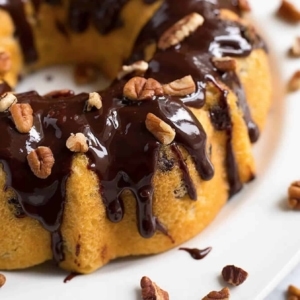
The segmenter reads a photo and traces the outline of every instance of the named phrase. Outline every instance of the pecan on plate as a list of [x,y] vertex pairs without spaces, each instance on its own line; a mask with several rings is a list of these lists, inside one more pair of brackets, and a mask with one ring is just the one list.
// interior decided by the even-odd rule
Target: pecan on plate
[[225,281],[230,284],[236,286],[240,285],[241,284],[247,279],[248,275],[248,273],[244,270],[241,268],[237,267],[233,265],[228,265],[224,267],[222,271],[222,276],[224,280]]
[[148,277],[144,276],[144,278],[143,276],[140,283],[142,290],[142,299],[145,300],[169,300],[169,296],[167,292],[163,290],[155,283],[150,279]]

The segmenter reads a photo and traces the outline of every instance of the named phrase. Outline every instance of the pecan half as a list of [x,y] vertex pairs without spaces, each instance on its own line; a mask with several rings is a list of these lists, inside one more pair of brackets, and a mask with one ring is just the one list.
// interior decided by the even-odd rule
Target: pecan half
[[147,79],[140,77],[132,77],[125,85],[123,91],[124,96],[129,99],[132,100],[152,100],[153,98],[154,97],[163,95],[163,89],[160,83],[157,81],[151,78]]
[[11,57],[9,53],[7,51],[0,49],[0,76],[4,76],[11,68],[12,64]]
[[288,86],[287,87],[289,92],[294,92],[299,90],[300,88],[300,70],[299,70],[295,72],[290,79],[288,83]]
[[163,290],[150,279],[148,277],[144,276],[141,280],[140,285],[142,289],[142,292],[141,292],[143,300],[169,300],[169,296],[167,292]]
[[148,113],[145,121],[146,127],[157,139],[160,142],[165,145],[172,143],[174,139],[176,134],[172,127],[159,118],[153,114],[152,113]]
[[289,55],[292,57],[300,57],[300,37],[296,37],[292,46],[289,50]]
[[117,77],[119,80],[130,74],[134,73],[136,76],[141,75],[142,75],[148,70],[149,66],[149,64],[145,61],[140,60],[130,65],[123,65],[121,71],[119,72]]
[[29,103],[22,103],[20,104],[13,104],[9,109],[14,122],[17,129],[20,133],[28,133],[31,129],[33,125],[33,111]]
[[251,7],[248,1],[249,0],[238,0],[238,6],[240,10],[245,12],[249,12],[251,11]]
[[213,291],[211,292],[203,298],[201,299],[204,300],[229,300],[230,296],[230,290],[226,287],[219,291]]
[[212,60],[212,62],[215,68],[220,71],[222,72],[235,71],[236,69],[237,63],[236,65],[236,60],[230,57],[213,57]]
[[277,12],[277,15],[281,18],[288,22],[295,23],[299,22],[300,20],[300,11],[290,2],[286,0],[282,0],[282,2]]
[[27,160],[30,167],[35,176],[42,179],[44,179],[51,175],[53,164],[54,166],[55,160],[53,154],[50,148],[48,147],[41,146],[36,149],[30,152],[27,156]]
[[298,210],[300,209],[300,181],[296,181],[292,183],[291,184],[288,190],[288,203],[289,207],[293,209]]
[[196,90],[196,86],[194,81],[192,77],[190,75],[174,81],[170,83],[163,85],[163,87],[164,93],[168,95],[181,97],[186,96],[195,92]]
[[181,42],[188,37],[192,33],[196,31],[204,22],[204,17],[197,13],[191,13],[176,23],[166,31],[163,34],[160,38],[158,42],[158,48],[164,50]]
[[100,109],[102,108],[102,98],[99,93],[93,92],[94,93],[89,93],[89,99],[87,101],[86,109],[87,111],[91,111],[94,107],[99,110]]
[[293,285],[289,285],[287,293],[288,295],[288,300],[300,300],[300,289],[297,287]]
[[247,279],[248,275],[248,273],[244,270],[240,268],[233,265],[228,265],[224,267],[222,271],[222,276],[224,280],[228,283],[232,285],[237,286],[241,284]]
[[0,288],[5,285],[6,281],[6,277],[2,274],[0,274]]
[[79,152],[84,153],[88,151],[89,147],[87,143],[87,139],[83,133],[76,133],[75,135],[73,134],[68,138],[66,142],[66,146],[70,151],[75,152]]
[[4,94],[0,96],[0,112],[3,112],[7,110],[14,104],[17,102],[17,99],[14,94],[10,93],[4,93]]

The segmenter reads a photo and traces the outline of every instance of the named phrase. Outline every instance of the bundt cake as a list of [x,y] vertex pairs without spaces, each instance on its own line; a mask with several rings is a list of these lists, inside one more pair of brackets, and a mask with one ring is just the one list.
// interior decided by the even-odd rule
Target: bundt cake
[[[242,15],[248,8],[246,1],[230,0],[91,0],[8,0],[0,2],[0,76],[1,80],[0,121],[0,217],[0,270],[24,268],[53,259],[64,269],[80,273],[89,273],[118,257],[159,253],[174,247],[195,236],[211,222],[229,198],[256,176],[252,147],[264,125],[271,99],[271,80],[266,46],[253,27]],[[16,94],[12,91],[20,77],[27,72],[57,63],[95,63],[109,79],[113,80],[109,88],[100,91],[75,95],[71,90],[55,91],[42,96],[34,91]]]

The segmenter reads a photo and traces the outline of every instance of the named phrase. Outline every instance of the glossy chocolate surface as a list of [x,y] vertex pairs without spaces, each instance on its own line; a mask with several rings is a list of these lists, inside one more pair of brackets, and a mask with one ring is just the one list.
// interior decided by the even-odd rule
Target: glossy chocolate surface
[[212,248],[213,247],[204,248],[206,249],[190,248],[185,248],[183,247],[178,249],[181,250],[185,251],[191,255],[191,257],[195,259],[196,260],[200,260],[204,258],[211,252]]
[[[89,112],[85,111],[88,94],[84,93],[77,95],[68,94],[63,97],[59,95],[42,97],[35,92],[30,92],[16,95],[20,103],[30,103],[34,112],[34,125],[29,134],[21,134],[16,130],[9,112],[0,113],[0,129],[2,136],[0,147],[0,160],[7,175],[7,188],[13,188],[17,197],[11,202],[16,203],[26,215],[36,219],[52,234],[52,247],[55,260],[59,262],[64,259],[63,240],[60,232],[65,204],[66,182],[71,173],[71,165],[73,154],[66,147],[66,141],[71,133],[81,132],[88,138],[89,150],[87,154],[89,161],[88,168],[98,174],[100,185],[99,189],[109,220],[120,223],[124,215],[124,207],[121,194],[126,190],[130,190],[136,199],[137,207],[137,227],[142,237],[149,238],[158,230],[168,234],[166,230],[153,213],[152,203],[155,192],[153,184],[153,177],[157,169],[160,151],[165,149],[145,127],[146,115],[151,112],[169,124],[176,131],[176,137],[170,148],[177,158],[188,194],[193,201],[197,199],[196,189],[180,150],[182,146],[191,156],[200,177],[204,180],[210,180],[215,173],[207,153],[206,134],[201,124],[188,107],[202,108],[206,102],[205,93],[208,82],[214,84],[221,96],[217,105],[210,108],[211,121],[216,130],[224,131],[227,137],[225,165],[230,189],[229,194],[233,195],[242,188],[232,145],[232,122],[227,99],[228,91],[219,85],[219,81],[228,83],[238,98],[238,105],[244,113],[244,117],[252,142],[258,138],[258,130],[251,117],[241,84],[234,72],[219,72],[211,63],[211,57],[228,55],[242,57],[248,56],[253,48],[262,45],[246,39],[244,26],[232,21],[220,20],[219,15],[219,8],[229,8],[238,12],[236,1],[182,0],[165,0],[160,8],[142,31],[134,48],[131,60],[141,59],[145,47],[150,43],[158,40],[165,30],[189,13],[198,12],[205,18],[204,24],[181,43],[164,51],[158,49],[149,63],[149,70],[144,76],[154,78],[164,84],[187,75],[192,75],[197,87],[196,93],[183,98],[165,96],[146,101],[130,101],[123,96],[123,87],[126,81],[115,81],[111,87],[101,93],[103,106],[100,110],[93,110]],[[89,5],[84,5],[85,1],[73,0],[70,6],[69,21],[73,30],[80,32],[86,29],[91,20],[105,20],[97,25],[100,32],[105,33],[116,26],[110,24],[111,16],[117,16],[127,1],[110,1],[110,14],[106,10],[108,1],[93,1],[99,13],[96,19],[88,13]],[[51,147],[56,162],[48,179],[39,179],[31,172],[26,159],[27,155],[39,146]],[[13,15],[14,7],[19,1],[13,0],[4,7]],[[52,5],[60,5],[60,1],[46,1]],[[21,38],[25,34],[20,27],[17,32]],[[35,8],[38,13],[40,2],[35,0]],[[172,168],[173,161],[165,167]]]

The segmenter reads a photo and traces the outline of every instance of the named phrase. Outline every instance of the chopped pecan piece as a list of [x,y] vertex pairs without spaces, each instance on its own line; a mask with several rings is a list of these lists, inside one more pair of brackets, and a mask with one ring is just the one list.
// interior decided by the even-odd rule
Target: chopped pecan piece
[[0,274],[0,287],[1,289],[2,285],[3,287],[6,282],[6,277],[2,274]]
[[91,83],[97,80],[98,76],[98,70],[96,66],[91,64],[79,64],[75,66],[74,75],[74,79],[77,85],[78,84],[79,85]]
[[166,31],[163,34],[160,38],[158,42],[158,48],[164,50],[170,47],[178,44],[188,37],[192,33],[196,31],[204,22],[204,19],[200,14],[196,13],[191,13],[176,23]]
[[141,75],[142,75],[147,71],[149,66],[147,62],[140,60],[142,61],[138,61],[130,65],[123,65],[121,71],[119,72],[117,77],[119,80],[125,77],[126,75],[134,73],[136,76]]
[[22,103],[20,104],[13,104],[9,109],[14,122],[17,129],[20,133],[28,133],[31,129],[33,125],[33,111],[29,103]]
[[17,102],[17,99],[14,94],[10,93],[4,93],[4,94],[0,96],[0,112],[3,112],[7,110],[14,104]]
[[212,60],[212,62],[215,68],[218,70],[222,72],[235,71],[236,69],[236,60],[230,57],[213,57]]
[[186,96],[195,92],[196,90],[196,86],[194,81],[192,77],[190,75],[174,81],[170,83],[163,85],[163,87],[164,93],[168,95],[181,97]]
[[300,37],[296,37],[292,46],[289,50],[289,55],[292,57],[300,57]]
[[300,70],[299,70],[295,72],[290,79],[288,83],[288,91],[293,92],[294,92],[300,89]]
[[290,2],[286,0],[282,0],[281,6],[279,8],[277,12],[277,15],[281,18],[288,22],[295,23],[299,22],[300,20],[300,11]]
[[244,270],[240,268],[233,265],[228,265],[224,267],[222,271],[222,276],[224,280],[228,283],[232,285],[237,286],[241,284],[247,279],[248,275],[248,273]]
[[50,148],[48,147],[41,146],[36,149],[32,151],[28,154],[27,159],[29,165],[32,171],[35,175],[37,177],[43,179],[47,178],[51,174],[53,165],[54,165],[55,161],[53,154]]
[[230,290],[226,287],[219,291],[213,291],[211,292],[203,298],[201,299],[204,300],[229,300],[230,296]]
[[158,141],[165,145],[172,143],[175,137],[175,132],[170,125],[169,125],[159,118],[153,114],[152,113],[148,113],[147,115],[145,125],[146,123],[146,128],[156,137]]
[[251,7],[248,1],[249,0],[238,0],[238,6],[240,10],[245,12],[249,12],[251,11]]
[[289,285],[287,293],[288,295],[288,300],[300,300],[300,289],[297,287],[293,285]]
[[99,93],[94,92],[89,94],[89,98],[87,102],[86,110],[89,111],[91,111],[94,106],[98,110],[102,108],[102,99]]
[[125,85],[123,91],[124,96],[129,99],[132,100],[152,100],[153,98],[154,97],[163,95],[163,89],[160,83],[157,81],[151,78],[147,79],[140,77],[134,77],[128,81]]
[[80,133],[76,133],[75,135],[73,134],[67,139],[66,144],[67,147],[70,151],[75,152],[79,152],[84,153],[88,151],[89,147],[87,143],[87,139],[84,134]]
[[4,76],[11,68],[12,63],[10,54],[7,51],[0,49],[0,76]]
[[142,278],[140,283],[142,290],[142,299],[145,300],[169,300],[169,296],[167,292],[163,290],[155,283],[151,281],[152,280],[145,276],[143,277]]
[[300,209],[300,181],[294,181],[290,186],[288,190],[288,203],[289,207],[293,209],[298,210]]

